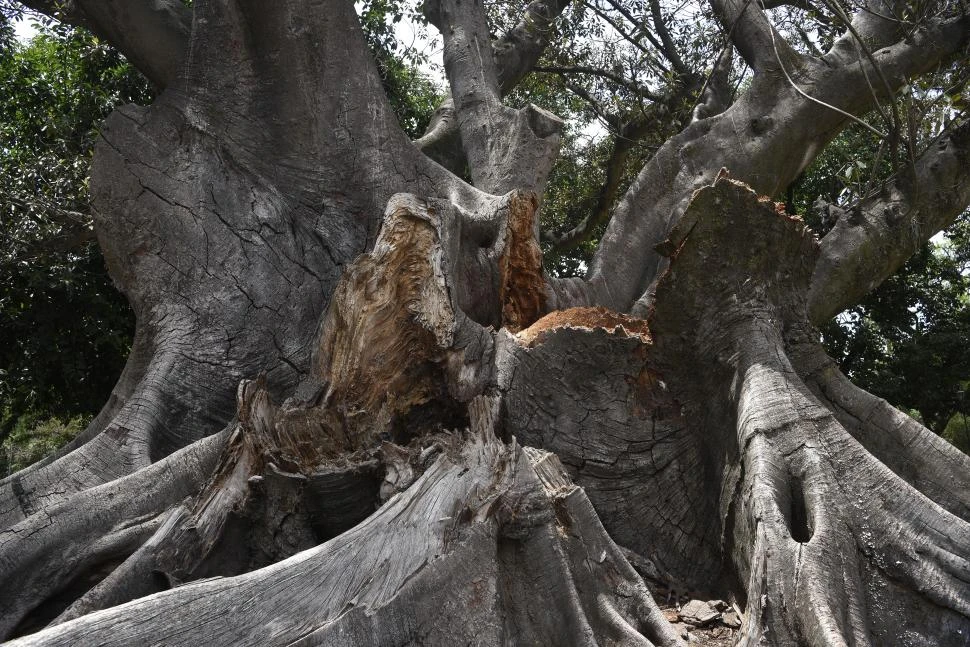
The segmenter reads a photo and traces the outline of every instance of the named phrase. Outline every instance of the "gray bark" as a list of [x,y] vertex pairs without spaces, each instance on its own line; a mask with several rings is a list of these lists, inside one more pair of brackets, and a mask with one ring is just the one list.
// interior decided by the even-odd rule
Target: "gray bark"
[[[915,482],[935,481],[934,498],[949,502],[946,510],[913,485],[913,472],[891,468],[914,459],[920,446],[900,448],[886,464],[832,412],[847,406],[858,420],[864,411],[830,379],[836,371],[829,365],[830,391],[812,390],[804,380],[818,371],[819,337],[808,325],[806,299],[816,253],[814,237],[800,222],[777,214],[771,202],[761,202],[747,189],[722,179],[711,189],[698,194],[671,242],[682,240],[670,270],[658,287],[654,331],[660,356],[691,357],[693,368],[707,371],[708,379],[692,381],[678,399],[690,402],[700,384],[722,381],[719,400],[735,413],[727,447],[716,450],[724,462],[720,500],[724,541],[737,576],[746,584],[747,607],[742,644],[953,644],[964,642],[968,630],[967,539],[970,527],[961,502],[967,496],[961,480],[940,483],[949,462],[970,468],[968,458],[951,446],[941,447],[939,466]],[[689,335],[673,336],[685,317],[701,322]],[[916,425],[897,431],[914,442],[927,431]],[[728,259],[735,250],[745,250],[743,264]],[[766,265],[765,245],[778,253]],[[702,277],[700,269],[715,266],[720,270]]]
[[[504,97],[533,69],[555,30],[555,21],[570,3],[564,0],[535,0],[524,8],[522,19],[510,31],[491,43],[490,47],[494,61],[494,71],[500,95]],[[436,110],[426,133],[414,142],[424,153],[456,174],[462,174],[466,163],[466,154],[462,146],[460,133],[456,119],[454,100],[449,96]],[[482,50],[487,54],[489,48]]]
[[810,306],[812,320],[820,324],[858,301],[896,271],[930,238],[953,222],[970,201],[970,123],[955,124],[945,131],[911,167],[903,171],[902,177],[861,202],[852,212],[839,219],[823,240],[822,251],[813,276]]
[[[374,239],[384,204],[395,191],[414,187],[424,194],[451,193],[451,176],[416,152],[395,124],[351,8],[314,8],[319,15],[302,16],[302,7],[247,9],[235,4],[199,3],[195,22],[207,36],[193,39],[183,80],[147,108],[127,107],[116,112],[101,131],[91,178],[96,227],[112,275],[131,303],[138,320],[135,348],[112,400],[86,433],[87,443],[55,461],[0,482],[0,512],[6,526],[78,491],[123,476],[223,427],[234,413],[234,391],[240,380],[264,372],[275,394],[293,387],[307,364],[316,324],[342,269]],[[320,41],[313,32],[292,29],[306,18],[348,35],[341,41]],[[345,193],[349,186],[367,186],[368,190]],[[335,83],[347,88],[343,94],[330,92]],[[345,69],[361,72],[346,78]]]
[[[865,78],[878,78],[869,61],[855,56],[849,61],[781,56],[787,77],[776,63],[755,76],[749,89],[724,112],[712,118],[695,122],[667,141],[642,170],[618,204],[591,265],[585,284],[556,286],[560,308],[584,301],[644,315],[650,307],[652,287],[667,263],[654,248],[678,222],[693,192],[711,182],[722,167],[766,196],[778,196],[847,123],[847,116],[820,102],[856,116],[869,111],[879,97],[871,92]],[[965,18],[929,21],[909,39],[899,41],[879,51],[880,70],[896,90],[905,80],[962,51],[970,34]]]
[[541,191],[558,153],[562,120],[532,104],[518,111],[502,105],[500,84],[491,45],[484,7],[480,2],[462,2],[454,0],[435,0],[424,3],[424,12],[441,33],[444,40],[444,63],[450,84],[455,115],[473,185],[489,193],[502,194],[514,189]]
[[[844,116],[803,98],[768,60],[748,91],[726,111],[694,122],[656,153],[617,209],[588,281],[556,282],[544,278],[536,235],[538,197],[556,145],[550,121],[506,109],[480,5],[443,0],[437,17],[446,38],[456,121],[477,187],[467,185],[408,143],[391,113],[350,4],[197,0],[183,66],[153,106],[119,110],[104,127],[91,176],[98,231],[111,271],[139,317],[136,346],[113,397],[80,439],[58,457],[0,482],[0,581],[19,583],[0,592],[0,631],[19,645],[76,644],[683,644],[651,596],[648,584],[733,600],[743,611],[740,645],[959,645],[970,632],[970,461],[925,429],[847,382],[820,349],[812,324],[820,286],[860,279],[842,232],[822,242],[821,255],[845,261],[825,266],[811,232],[759,193],[779,191],[845,122]],[[879,54],[895,84],[958,50],[966,39],[966,21],[940,22]],[[851,112],[867,107],[858,61],[835,66],[801,59],[789,73],[815,96]],[[927,191],[904,194],[919,209],[934,210],[943,180],[964,183],[956,134],[945,153],[925,158]],[[766,35],[756,15],[742,30],[755,46]],[[720,173],[721,165],[753,185],[757,193]]]
[[28,0],[22,3],[33,9],[85,27],[114,45],[159,88],[164,88],[178,77],[185,61],[191,28],[191,10],[179,0],[75,0],[68,2],[57,0]]

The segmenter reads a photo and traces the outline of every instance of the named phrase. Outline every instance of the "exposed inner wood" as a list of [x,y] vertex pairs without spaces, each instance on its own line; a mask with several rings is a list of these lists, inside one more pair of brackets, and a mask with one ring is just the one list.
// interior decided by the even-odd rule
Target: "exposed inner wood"
[[[461,588],[460,611],[440,625],[453,635],[476,636],[479,624],[531,644],[564,644],[576,636],[614,636],[619,644],[679,644],[614,538],[629,548],[644,577],[737,602],[745,610],[740,634],[751,643],[770,635],[776,644],[811,644],[848,635],[860,645],[898,616],[908,631],[922,630],[909,608],[940,619],[925,635],[931,645],[965,624],[967,524],[938,506],[923,506],[922,495],[855,441],[799,377],[818,340],[806,320],[805,296],[816,242],[809,231],[739,183],[723,180],[699,193],[672,236],[677,257],[657,289],[658,299],[651,323],[600,307],[555,311],[511,335],[474,322],[455,303],[463,274],[450,274],[461,245],[442,228],[446,204],[400,195],[391,200],[375,250],[348,267],[323,322],[316,376],[278,407],[262,380],[244,381],[238,392],[238,421],[227,433],[223,457],[198,495],[175,507],[157,532],[66,612],[64,619],[155,592],[126,610],[88,615],[58,635],[71,638],[81,625],[97,633],[104,618],[150,623],[160,608],[182,608],[187,601],[211,598],[235,619],[233,640],[261,632],[267,619],[246,617],[239,598],[275,585],[283,597],[262,610],[275,620],[297,614],[290,583],[320,592],[352,580],[355,588],[317,608],[308,629],[320,642],[347,633],[359,644],[417,641],[412,629],[369,617],[413,617],[415,605],[434,614]],[[482,267],[501,274],[503,319],[529,323],[541,312],[541,272],[530,250],[535,203],[513,196],[491,221],[506,231]],[[187,610],[176,631],[203,631],[208,619]],[[165,582],[126,590],[126,575],[148,572]],[[280,641],[294,641],[300,620],[283,622]],[[885,585],[901,589],[890,602],[872,592]],[[536,598],[556,606],[556,616],[536,613]],[[857,503],[869,498],[888,514],[872,515]],[[839,591],[832,599],[819,603],[812,590]],[[370,552],[369,566],[344,554]],[[781,253],[784,262],[768,261],[768,246]],[[237,580],[194,580],[239,575]]]
[[528,327],[518,332],[514,337],[521,343],[529,347],[542,343],[549,332],[564,327],[593,329],[600,328],[625,336],[637,337],[645,343],[650,343],[651,337],[647,321],[612,311],[600,306],[595,307],[577,307],[554,311],[546,315]]
[[[441,242],[429,207],[405,200],[390,208],[374,251],[360,257],[347,271],[338,285],[324,323],[316,370],[326,390],[320,406],[315,411],[291,414],[292,419],[305,418],[305,425],[321,424],[343,451],[370,446],[380,435],[389,433],[396,418],[446,393],[440,365],[454,339],[455,313],[441,264]],[[419,212],[429,213],[426,218],[418,217]]]
[[501,279],[500,298],[502,305],[502,325],[514,333],[530,325],[538,319],[544,311],[546,298],[541,256],[541,251],[535,237],[536,218],[538,203],[534,193],[515,193],[510,201],[507,225],[507,247],[500,260],[500,275]]

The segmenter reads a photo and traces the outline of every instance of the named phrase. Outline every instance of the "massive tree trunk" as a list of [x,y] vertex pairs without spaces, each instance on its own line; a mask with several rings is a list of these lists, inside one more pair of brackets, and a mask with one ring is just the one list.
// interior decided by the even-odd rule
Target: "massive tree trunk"
[[[98,234],[113,276],[134,306],[139,326],[132,355],[112,398],[82,437],[55,457],[0,482],[0,634],[26,644],[681,644],[681,635],[658,608],[647,583],[734,601],[744,616],[737,643],[780,645],[960,645],[970,634],[970,460],[918,424],[849,383],[822,351],[813,326],[843,304],[846,285],[877,284],[905,254],[873,267],[857,256],[890,237],[878,203],[819,243],[800,220],[759,194],[785,187],[846,119],[793,90],[783,60],[830,104],[855,112],[875,98],[845,87],[871,63],[841,60],[838,45],[825,65],[799,60],[787,49],[766,58],[764,15],[730,0],[714,4],[737,28],[738,49],[760,74],[745,95],[723,113],[697,121],[658,152],[618,207],[587,281],[544,278],[536,239],[539,196],[557,149],[559,120],[535,107],[515,111],[500,104],[517,51],[507,42],[495,66],[481,5],[441,0],[427,10],[444,35],[455,128],[474,187],[430,159],[398,129],[349,3],[197,0],[191,10],[176,2],[144,2],[154,10],[113,13],[97,3],[76,2],[77,18],[120,39],[166,89],[152,106],[119,109],[104,127],[91,175]],[[919,162],[923,186],[955,184],[959,192],[898,190],[895,200],[910,208],[897,221],[933,212],[940,228],[969,201],[966,128],[957,128]],[[884,50],[885,73],[896,85],[966,44],[966,19],[940,20]],[[184,60],[159,62],[138,31],[184,44]],[[753,132],[739,150],[737,123]],[[534,41],[517,54],[535,60]]]

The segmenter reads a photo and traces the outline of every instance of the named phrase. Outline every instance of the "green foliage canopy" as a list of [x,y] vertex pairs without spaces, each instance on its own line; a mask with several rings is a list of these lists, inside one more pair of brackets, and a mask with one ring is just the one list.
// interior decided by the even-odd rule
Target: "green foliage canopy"
[[119,103],[150,103],[153,93],[146,80],[125,62],[119,54],[86,32],[47,22],[39,24],[39,32],[28,44],[16,40],[9,20],[4,20],[0,37],[0,221],[0,366],[0,440],[8,435],[22,419],[56,417],[66,420],[94,414],[105,402],[124,363],[131,340],[134,319],[124,299],[111,284],[94,238],[88,204],[87,172],[98,125]]

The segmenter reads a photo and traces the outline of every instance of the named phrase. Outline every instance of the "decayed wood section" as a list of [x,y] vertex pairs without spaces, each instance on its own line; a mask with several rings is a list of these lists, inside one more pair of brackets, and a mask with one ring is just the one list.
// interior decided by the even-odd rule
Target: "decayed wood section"
[[[496,344],[479,340],[497,334],[466,317],[456,305],[449,246],[457,243],[441,233],[446,206],[403,195],[392,199],[375,251],[360,258],[342,280],[323,326],[316,374],[285,404],[276,407],[260,380],[239,386],[237,423],[227,432],[222,456],[205,486],[187,505],[177,506],[151,539],[62,616],[65,621],[106,601],[116,604],[132,573],[152,572],[176,588],[62,624],[23,640],[28,644],[73,644],[80,638],[101,643],[200,641],[217,644],[372,644],[524,641],[546,645],[603,639],[668,646],[679,643],[642,581],[604,530],[583,491],[571,483],[555,455],[503,439],[494,365]],[[523,244],[505,218],[522,218],[531,232],[534,200],[497,211],[497,274],[501,279],[496,309],[506,312],[513,303],[522,322],[541,285],[509,280],[508,268],[536,256],[513,248]],[[335,519],[333,491],[313,490],[313,481],[336,474],[359,476],[380,464],[384,483],[371,482],[370,496],[356,496],[354,513],[377,511],[331,539],[319,531]],[[424,412],[408,426],[413,438],[397,438],[395,424],[417,408]],[[451,414],[460,401],[464,425],[449,428],[432,402]],[[187,581],[215,575],[237,575],[194,583]],[[473,362],[489,367],[470,372]]]
[[[155,488],[97,524],[78,518],[89,548],[70,569],[53,567],[31,581],[30,596],[6,597],[7,631],[47,622],[35,613],[56,592],[79,586],[79,572],[104,572],[61,604],[54,626],[13,644],[354,644],[682,644],[652,599],[645,582],[737,602],[744,610],[740,644],[803,645],[957,644],[970,631],[966,459],[848,384],[825,356],[807,319],[806,301],[817,245],[809,229],[741,184],[723,177],[698,193],[663,249],[673,257],[648,321],[598,308],[583,307],[543,314],[544,284],[534,239],[534,197],[515,193],[481,202],[474,213],[450,203],[401,193],[390,200],[375,247],[346,270],[320,326],[312,374],[278,405],[260,378],[239,385],[236,422],[224,431],[130,477]],[[67,546],[76,526],[40,523],[35,515],[0,537],[0,563],[29,573],[33,562],[20,558],[30,532]],[[137,524],[117,526],[122,513],[141,505]],[[947,459],[930,464],[919,453],[929,445]]]

